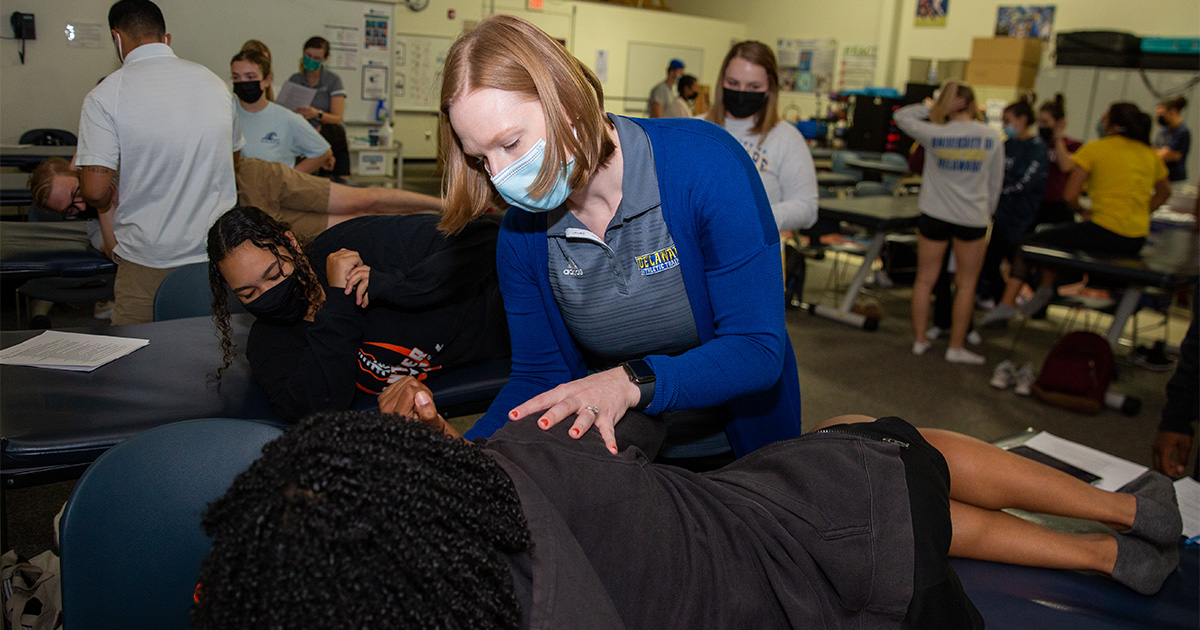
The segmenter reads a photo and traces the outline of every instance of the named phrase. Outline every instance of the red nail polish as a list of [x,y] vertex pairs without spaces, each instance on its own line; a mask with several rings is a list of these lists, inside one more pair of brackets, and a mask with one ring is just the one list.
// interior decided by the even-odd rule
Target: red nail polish
[[548,428],[549,424],[547,419],[542,417],[539,421],[539,425],[543,428]]
[[518,418],[517,412],[515,410],[510,412],[510,418],[514,419],[514,420]]
[[573,437],[577,437],[579,434],[579,430],[576,428],[571,428],[570,433]]

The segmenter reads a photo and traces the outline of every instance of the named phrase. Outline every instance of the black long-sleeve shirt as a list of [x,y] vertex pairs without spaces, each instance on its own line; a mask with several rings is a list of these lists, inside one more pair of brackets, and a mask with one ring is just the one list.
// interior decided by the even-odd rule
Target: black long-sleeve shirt
[[1180,347],[1180,357],[1174,374],[1166,386],[1167,401],[1163,411],[1159,429],[1194,436],[1194,424],[1200,416],[1200,329],[1200,286],[1196,286],[1193,293],[1192,322]]
[[[246,352],[253,374],[268,395],[275,410],[286,419],[297,419],[315,411],[350,408],[357,389],[374,395],[400,376],[435,377],[440,370],[506,355],[511,351],[495,267],[495,251],[498,223],[487,218],[470,223],[462,232],[448,237],[437,231],[437,215],[366,216],[341,223],[321,233],[305,251],[326,292],[326,302],[312,321],[283,326],[256,320],[250,331]],[[342,248],[356,251],[370,270],[368,287],[369,307],[356,307],[354,295],[329,287],[325,277],[326,256]]]

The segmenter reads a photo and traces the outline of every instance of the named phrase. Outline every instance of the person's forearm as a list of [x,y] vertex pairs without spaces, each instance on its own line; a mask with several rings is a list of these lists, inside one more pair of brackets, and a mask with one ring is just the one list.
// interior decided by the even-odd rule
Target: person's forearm
[[295,170],[308,174],[312,174],[316,172],[327,159],[333,154],[331,150],[318,156],[303,159],[294,166]]
[[114,220],[115,208],[111,208],[99,213],[98,217],[103,243],[103,252],[108,258],[112,259],[116,243],[114,228]]
[[86,203],[96,208],[108,208],[111,204],[114,192],[113,181],[114,171],[105,166],[82,166],[80,173],[80,193]]
[[1166,179],[1156,183],[1155,190],[1150,201],[1149,208],[1151,212],[1156,210],[1171,196],[1171,189]]

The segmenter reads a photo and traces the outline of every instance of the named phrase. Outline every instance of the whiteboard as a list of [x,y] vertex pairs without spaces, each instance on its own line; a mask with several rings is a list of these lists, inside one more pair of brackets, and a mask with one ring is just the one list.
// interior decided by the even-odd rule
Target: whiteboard
[[666,78],[666,69],[671,59],[677,58],[685,63],[685,73],[698,77],[703,76],[703,69],[704,49],[647,43],[630,42],[628,46],[625,94],[629,99],[645,99],[640,101],[632,100],[626,102],[626,113],[637,114],[645,114],[647,103],[651,90]]
[[395,110],[406,111],[439,112],[443,66],[453,39],[448,37],[404,34],[395,34],[392,57],[392,103]]

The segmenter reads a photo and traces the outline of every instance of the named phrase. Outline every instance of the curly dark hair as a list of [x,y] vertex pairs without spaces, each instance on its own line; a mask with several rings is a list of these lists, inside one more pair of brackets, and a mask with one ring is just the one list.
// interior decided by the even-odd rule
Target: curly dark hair
[[227,284],[218,266],[232,251],[245,242],[250,241],[254,246],[269,250],[279,261],[292,263],[299,282],[304,289],[307,302],[317,310],[323,305],[324,297],[323,291],[307,257],[302,250],[305,244],[297,237],[300,247],[294,246],[289,236],[290,226],[274,219],[258,208],[250,206],[237,206],[223,214],[209,230],[207,238],[210,289],[212,293],[213,319],[221,338],[222,357],[223,364],[211,378],[219,380],[224,370],[230,366],[236,354],[231,336],[230,317],[227,302]]
[[514,485],[495,461],[472,444],[435,432],[421,423],[376,412],[329,412],[312,415],[263,448],[263,456],[237,478],[224,496],[210,505],[203,518],[204,531],[215,539],[202,565],[192,617],[193,628],[305,628],[312,627],[458,629],[517,628],[522,618],[506,555],[530,549],[531,539]]

